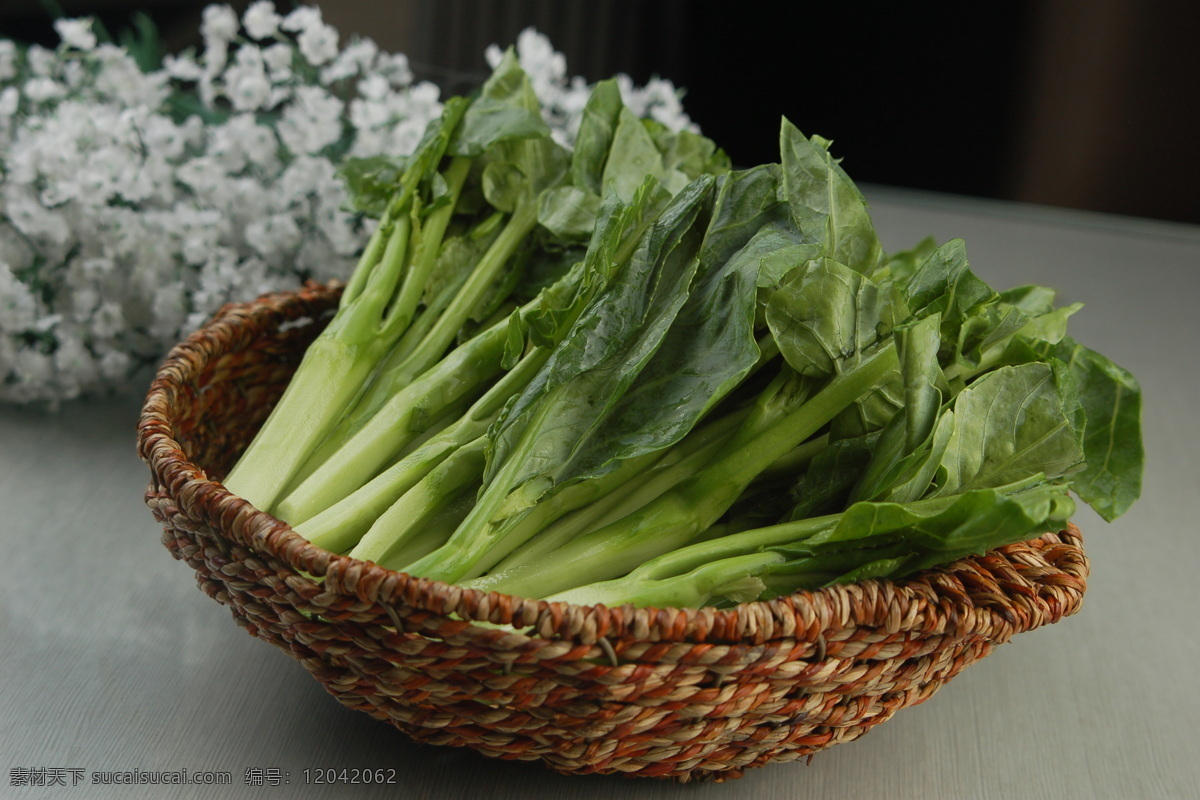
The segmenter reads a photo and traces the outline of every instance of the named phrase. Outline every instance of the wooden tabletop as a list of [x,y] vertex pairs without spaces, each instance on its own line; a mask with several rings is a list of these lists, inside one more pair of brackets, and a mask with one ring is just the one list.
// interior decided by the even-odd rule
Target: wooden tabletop
[[[1143,385],[1147,469],[1143,498],[1126,516],[1109,525],[1085,507],[1077,516],[1094,569],[1080,614],[1017,638],[962,673],[925,704],[906,710],[860,739],[803,762],[768,766],[729,783],[681,786],[645,779],[560,776],[538,765],[494,761],[469,752],[415,745],[390,727],[337,704],[296,662],[235,626],[228,612],[197,590],[192,572],[161,547],[159,528],[141,502],[149,471],[136,457],[134,429],[144,385],[123,398],[67,404],[57,412],[0,406],[0,798],[572,798],[869,798],[1200,798],[1200,597],[1200,469],[1200,228],[878,189],[868,192],[882,240],[889,251],[910,246],[925,236],[964,238],[974,270],[995,287],[1037,282],[1061,289],[1061,301],[1087,303],[1072,320],[1072,334],[1134,372]],[[171,779],[230,779],[225,786],[101,785],[93,781],[149,780],[154,772]],[[317,783],[318,777],[341,779],[342,770],[368,770],[392,784]]]

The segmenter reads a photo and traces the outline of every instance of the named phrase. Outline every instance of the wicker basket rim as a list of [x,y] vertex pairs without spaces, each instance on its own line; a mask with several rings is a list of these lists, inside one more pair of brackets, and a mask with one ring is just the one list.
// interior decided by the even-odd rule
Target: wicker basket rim
[[328,595],[357,598],[362,604],[376,604],[395,619],[398,605],[444,616],[536,631],[540,637],[592,644],[614,638],[632,638],[639,641],[757,645],[780,639],[820,643],[851,626],[877,628],[888,633],[983,635],[997,643],[1075,612],[1081,603],[1089,568],[1081,547],[1082,536],[1075,525],[899,581],[872,579],[724,609],[694,609],[581,606],[480,591],[391,570],[315,547],[284,522],[231,493],[188,458],[175,436],[172,409],[214,356],[243,348],[257,337],[274,334],[281,324],[315,318],[331,309],[340,295],[341,283],[309,284],[297,291],[266,294],[251,302],[230,304],[166,355],[148,391],[137,426],[138,453],[149,466],[154,480],[147,496],[170,497],[188,518],[202,521],[226,538],[283,563],[291,570],[285,579],[296,593],[315,602]]

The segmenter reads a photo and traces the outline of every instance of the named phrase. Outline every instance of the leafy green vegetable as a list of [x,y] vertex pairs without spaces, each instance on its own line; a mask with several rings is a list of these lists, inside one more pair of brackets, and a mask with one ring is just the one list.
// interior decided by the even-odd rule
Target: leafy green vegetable
[[636,118],[611,80],[595,86],[571,152],[550,139],[527,80],[510,52],[473,100],[453,99],[412,158],[349,161],[343,170],[358,209],[380,217],[379,228],[345,290],[337,315],[312,347],[275,412],[228,479],[230,488],[291,523],[315,544],[399,570],[479,588],[574,602],[653,605],[736,603],[846,581],[902,577],[1065,525],[1076,507],[1071,492],[1110,520],[1127,510],[1141,491],[1140,391],[1132,376],[1066,333],[1079,304],[1056,306],[1053,290],[1032,285],[996,291],[971,269],[961,239],[885,254],[861,194],[823,140],[782,122],[779,162],[733,171],[714,141]]

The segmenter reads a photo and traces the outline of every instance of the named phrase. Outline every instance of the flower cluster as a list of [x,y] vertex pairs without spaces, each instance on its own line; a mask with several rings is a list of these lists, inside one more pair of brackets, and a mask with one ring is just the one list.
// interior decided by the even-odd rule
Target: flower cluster
[[[0,39],[0,402],[51,402],[122,388],[137,368],[154,361],[225,302],[349,274],[371,224],[347,209],[337,166],[346,156],[403,155],[412,151],[427,124],[442,111],[438,87],[415,80],[405,55],[384,52],[367,38],[343,41],[314,6],[280,13],[270,0],[258,0],[240,17],[229,6],[211,5],[203,12],[201,51],[168,56],[152,70],[142,70],[128,50],[100,40],[90,19],[58,20],[58,48],[24,47]],[[544,37],[529,29],[517,41],[517,54],[536,87],[547,120],[561,141],[570,143],[589,91],[584,81],[568,76],[564,59]],[[661,80],[640,88],[622,78],[629,107],[676,129],[690,125],[673,86]],[[484,55],[494,61],[500,49],[493,47]]]

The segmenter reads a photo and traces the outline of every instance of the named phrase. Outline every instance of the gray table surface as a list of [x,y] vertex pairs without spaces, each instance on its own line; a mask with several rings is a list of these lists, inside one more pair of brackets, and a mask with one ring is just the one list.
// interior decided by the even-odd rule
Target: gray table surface
[[[1200,425],[1195,398],[1200,396],[1200,228],[876,189],[868,191],[884,247],[900,250],[926,235],[965,238],[974,269],[995,286],[1043,283],[1060,288],[1062,300],[1088,304],[1072,321],[1073,334],[1135,372],[1143,386],[1147,466],[1144,498],[1124,518],[1107,525],[1086,508],[1077,516],[1094,569],[1080,614],[1015,639],[957,677],[927,703],[904,711],[859,740],[819,754],[812,762],[771,765],[724,784],[687,785],[609,777],[564,777],[536,765],[493,761],[469,752],[415,745],[390,727],[340,706],[290,658],[238,629],[227,612],[198,591],[189,568],[171,559],[141,498],[149,474],[134,452],[134,428],[141,397],[69,404],[56,413],[7,406],[0,414],[0,797],[579,798],[963,798],[1200,798],[1200,603],[1198,518]],[[124,770],[229,772],[232,786],[108,788],[88,784],[95,772]],[[395,786],[332,787],[305,783],[304,770],[331,767],[396,769]],[[65,776],[67,787],[16,787],[20,769]],[[247,770],[288,777],[286,786],[247,785]]]

